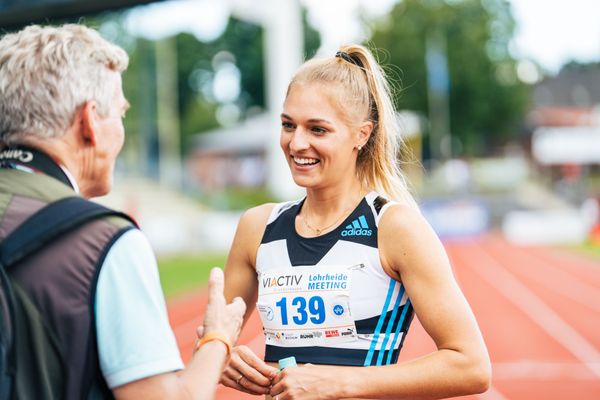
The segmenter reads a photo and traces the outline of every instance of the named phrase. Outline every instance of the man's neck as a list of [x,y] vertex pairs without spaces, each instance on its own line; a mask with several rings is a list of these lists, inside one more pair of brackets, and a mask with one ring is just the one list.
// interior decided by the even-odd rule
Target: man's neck
[[17,145],[3,149],[0,153],[0,160],[2,168],[10,168],[32,173],[41,173],[52,177],[71,187],[78,192],[78,185],[70,172],[47,152],[34,146],[28,145]]
[[77,150],[66,137],[69,133],[67,132],[64,136],[59,139],[52,138],[46,139],[31,138],[25,142],[26,146],[36,149],[51,158],[63,171],[72,187],[79,193],[83,189],[81,179],[79,153]]

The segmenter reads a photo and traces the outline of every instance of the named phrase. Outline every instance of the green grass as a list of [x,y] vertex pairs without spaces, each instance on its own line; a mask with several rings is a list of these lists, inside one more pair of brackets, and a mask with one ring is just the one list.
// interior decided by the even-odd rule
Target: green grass
[[586,256],[591,257],[600,261],[600,245],[595,245],[588,241],[580,244],[575,245],[559,246],[561,249]]
[[587,242],[582,245],[578,247],[578,250],[599,258],[600,260],[600,246],[591,244],[592,243]]
[[223,267],[226,259],[226,254],[211,254],[180,255],[158,259],[159,271],[162,287],[166,297],[168,298],[205,285],[208,280],[210,269],[216,266]]
[[199,200],[210,207],[219,210],[245,210],[260,204],[277,201],[268,191],[266,188],[259,187],[257,188],[232,188],[225,190],[213,191],[200,196]]

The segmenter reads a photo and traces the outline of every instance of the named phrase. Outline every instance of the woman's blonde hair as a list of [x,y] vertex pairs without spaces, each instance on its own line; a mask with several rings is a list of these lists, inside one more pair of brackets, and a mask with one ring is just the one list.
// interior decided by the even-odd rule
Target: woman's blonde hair
[[82,25],[69,24],[58,27],[31,25],[18,32],[4,35],[0,41],[0,141],[7,145],[20,143],[26,136],[33,135],[42,138],[58,137],[64,134],[72,122],[77,109],[88,101],[96,100],[100,115],[107,116],[114,94],[114,86],[107,84],[112,74],[124,72],[128,63],[128,57],[124,50],[102,38],[98,32]]
[[359,45],[347,45],[341,47],[336,56],[322,59],[311,59],[303,64],[292,79],[288,88],[288,92],[293,85],[320,82],[333,85],[338,95],[336,101],[339,109],[345,117],[348,124],[353,127],[359,126],[367,120],[373,122],[373,130],[367,142],[359,152],[357,163],[357,174],[363,184],[392,199],[416,206],[415,201],[409,190],[407,181],[399,165],[399,158],[403,149],[403,141],[401,137],[396,111],[392,99],[390,86],[383,70],[373,55],[366,47]]

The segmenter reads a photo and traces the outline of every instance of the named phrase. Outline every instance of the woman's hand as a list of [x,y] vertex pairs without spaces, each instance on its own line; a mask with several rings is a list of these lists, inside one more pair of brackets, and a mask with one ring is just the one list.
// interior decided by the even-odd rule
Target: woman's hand
[[273,379],[278,375],[278,369],[270,366],[253,353],[247,346],[236,346],[233,350],[228,364],[223,373],[220,381],[223,385],[254,395],[264,395],[269,393]]
[[321,399],[338,399],[343,397],[338,388],[343,385],[342,381],[343,375],[332,373],[332,367],[322,366],[317,366],[310,364],[306,364],[300,367],[288,367],[279,373],[273,383],[270,394],[274,399],[281,400],[298,400]]

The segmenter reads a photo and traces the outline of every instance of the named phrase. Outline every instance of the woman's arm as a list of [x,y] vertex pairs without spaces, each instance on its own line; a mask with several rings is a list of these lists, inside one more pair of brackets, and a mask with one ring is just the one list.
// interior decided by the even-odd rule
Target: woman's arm
[[409,207],[394,205],[387,210],[379,225],[379,249],[384,269],[393,279],[401,280],[421,323],[436,345],[437,351],[423,357],[399,364],[379,367],[359,367],[308,366],[287,369],[281,373],[271,391],[271,395],[279,395],[279,400],[317,398],[314,393],[319,393],[319,398],[420,399],[443,398],[483,392],[488,389],[491,371],[488,353],[474,316],[453,275],[451,267],[443,247],[436,235],[420,213]]
[[[225,299],[232,299],[240,296],[246,303],[247,307],[244,319],[244,325],[254,310],[258,294],[258,283],[255,265],[257,251],[264,233],[267,221],[274,204],[267,204],[250,209],[245,212],[240,219],[232,245],[225,266]],[[229,387],[252,394],[268,394],[272,379],[277,374],[277,369],[269,366],[246,346],[235,346],[229,362],[221,377],[221,383]]]

